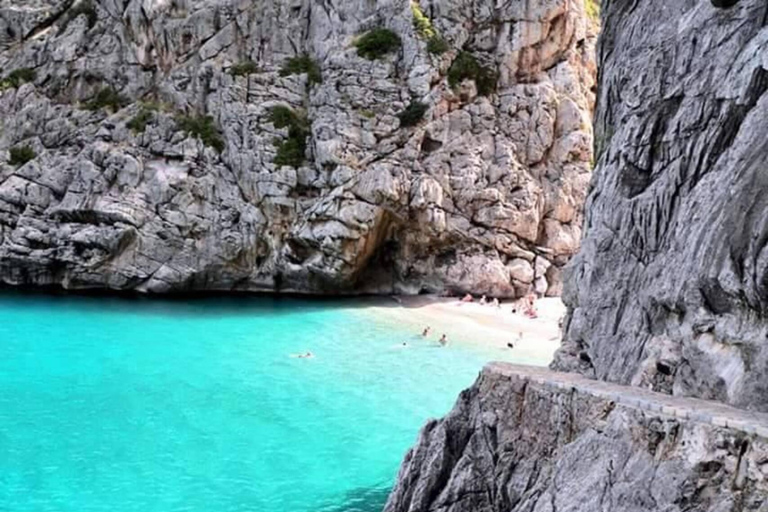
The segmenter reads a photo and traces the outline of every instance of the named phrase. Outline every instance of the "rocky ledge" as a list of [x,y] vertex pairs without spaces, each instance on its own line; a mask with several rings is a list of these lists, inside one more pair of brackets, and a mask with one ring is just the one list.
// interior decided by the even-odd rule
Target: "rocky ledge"
[[768,415],[739,410],[716,402],[671,396],[537,368],[495,363],[486,367],[473,387],[463,392],[453,410],[441,421],[431,421],[422,429],[415,447],[407,454],[384,512],[603,512],[768,511]]
[[593,55],[595,32],[581,0],[541,0],[502,3],[489,0],[399,0],[318,2],[314,0],[0,0],[0,278],[4,283],[164,292],[191,290],[246,290],[320,293],[466,291],[510,298],[531,291],[559,294],[561,268],[578,246],[592,151],[591,118],[595,69]]

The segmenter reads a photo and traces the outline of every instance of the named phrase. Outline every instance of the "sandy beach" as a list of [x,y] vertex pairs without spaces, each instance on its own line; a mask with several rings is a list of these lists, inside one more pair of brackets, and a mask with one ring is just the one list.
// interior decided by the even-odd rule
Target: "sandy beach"
[[[478,302],[464,303],[455,298],[443,298],[430,296],[392,298],[385,301],[378,300],[362,307],[362,314],[370,315],[372,321],[412,327],[414,334],[419,334],[427,326],[431,327],[430,339],[438,340],[442,334],[446,334],[450,344],[472,344],[496,350],[508,360],[511,355],[516,362],[543,366],[549,364],[560,343],[559,320],[565,315],[565,308],[560,298],[545,298],[536,301],[538,318],[533,319],[526,317],[518,303],[502,303],[500,309],[489,304],[481,306]],[[514,349],[508,348],[507,343],[513,343]]]

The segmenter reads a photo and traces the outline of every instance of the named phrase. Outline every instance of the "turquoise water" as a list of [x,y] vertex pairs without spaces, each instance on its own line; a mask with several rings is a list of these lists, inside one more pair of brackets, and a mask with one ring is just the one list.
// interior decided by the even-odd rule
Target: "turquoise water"
[[[315,302],[287,299],[252,298],[163,301],[0,294],[0,512],[235,512],[379,512],[401,461],[425,419],[447,413],[460,390],[471,384],[484,363],[499,355],[465,347],[443,349],[422,340],[412,340],[408,348],[399,347],[402,340],[414,335],[403,328],[373,322],[356,301]],[[290,354],[313,351],[313,359],[290,358]]]

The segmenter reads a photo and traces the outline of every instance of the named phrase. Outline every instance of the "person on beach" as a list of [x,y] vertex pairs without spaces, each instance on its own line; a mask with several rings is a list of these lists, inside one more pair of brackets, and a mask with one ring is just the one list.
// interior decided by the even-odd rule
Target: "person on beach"
[[465,303],[469,303],[473,302],[474,299],[472,295],[468,293],[461,299],[461,302]]
[[479,302],[480,305],[486,305],[487,303],[487,299],[485,295],[482,295],[482,296]]
[[508,342],[507,345],[508,348],[513,349],[514,349],[514,344],[512,342]]
[[500,303],[498,299],[499,298],[493,298],[492,305],[498,309],[502,308],[501,307]]
[[535,306],[536,297],[535,294],[531,293],[526,298],[525,313],[529,318],[534,319],[538,317],[538,315]]
[[441,338],[440,337],[439,342],[442,346],[446,346],[448,342],[446,335],[447,334],[443,334]]

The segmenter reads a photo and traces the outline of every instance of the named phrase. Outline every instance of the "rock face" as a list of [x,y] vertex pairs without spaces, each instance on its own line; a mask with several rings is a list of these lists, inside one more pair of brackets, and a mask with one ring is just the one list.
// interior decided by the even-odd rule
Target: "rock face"
[[[445,419],[428,423],[421,432],[416,445],[407,455],[384,512],[603,512],[767,511],[768,476],[768,421],[764,415],[747,416],[741,411],[691,399],[674,399],[640,390],[635,397],[620,386],[501,364],[487,366],[474,386],[462,394],[452,412]],[[714,424],[738,419],[746,430],[760,426],[758,435]],[[701,413],[699,418],[687,419],[660,412],[664,408],[681,416]],[[718,415],[706,416],[711,406]]]
[[445,419],[428,423],[405,459],[385,512],[529,512],[658,511],[735,512],[768,510],[768,415],[756,411],[768,411],[768,162],[768,4],[763,0],[604,0],[599,50],[600,76],[595,132],[598,164],[586,205],[585,240],[566,272],[564,299],[569,307],[563,344],[551,366],[571,373],[491,364]]
[[[560,269],[577,248],[592,155],[591,114],[594,63],[591,57],[594,37],[581,0],[543,0],[498,4],[490,0],[399,0],[318,2],[314,0],[1,0],[0,5],[0,67],[4,70],[0,103],[0,280],[12,284],[168,292],[194,289],[326,292],[471,292],[502,296],[560,292]],[[359,56],[355,44],[363,33],[383,26],[401,39],[397,49],[373,60]],[[460,72],[457,61],[487,70],[485,81]],[[406,119],[407,108],[427,106],[423,119]],[[36,155],[31,161],[13,154],[28,146]],[[288,107],[289,121],[277,119],[273,108]],[[296,75],[286,68],[290,58],[300,58]]]
[[584,244],[570,269],[564,297],[570,311],[563,346],[553,366],[557,369],[578,371],[599,379],[652,388],[666,393],[715,399],[746,408],[768,411],[768,246],[768,26],[768,5],[765,1],[713,2],[729,8],[716,8],[711,1],[681,1],[647,0],[642,3],[614,0],[603,3],[604,26],[599,49],[601,71],[595,129],[599,160],[588,202]]

